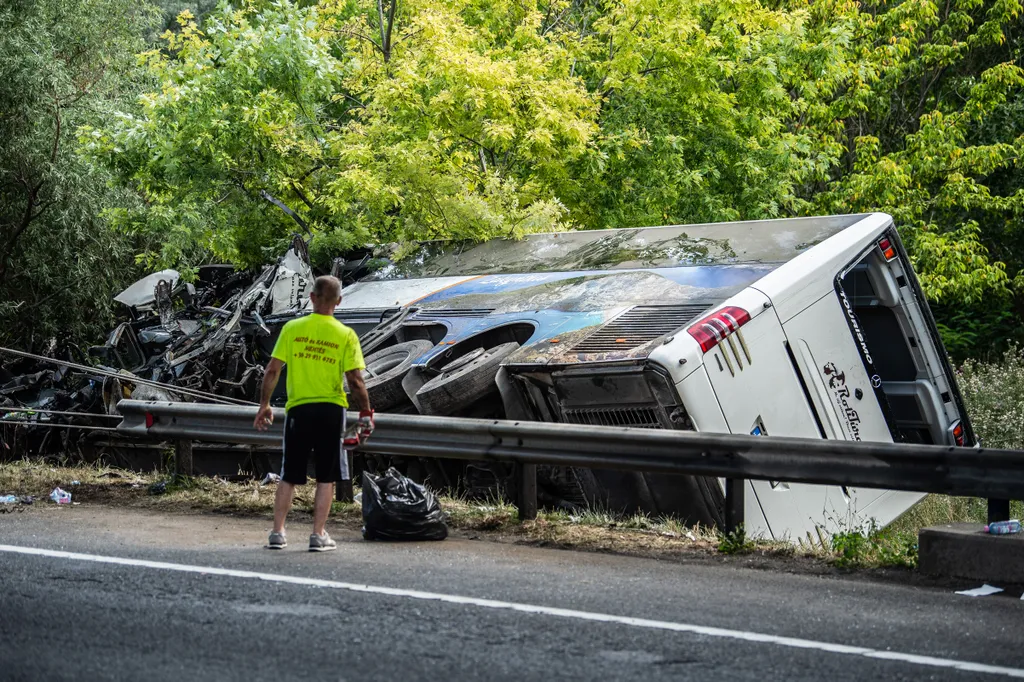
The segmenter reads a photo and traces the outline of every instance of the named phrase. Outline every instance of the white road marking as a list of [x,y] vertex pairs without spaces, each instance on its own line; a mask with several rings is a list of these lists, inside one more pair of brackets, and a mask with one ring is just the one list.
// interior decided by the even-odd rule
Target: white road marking
[[826,642],[691,624],[646,619],[511,602],[319,579],[214,567],[209,567],[7,545],[0,545],[0,552],[4,552],[61,559],[208,575],[261,580],[278,583],[334,589],[518,612],[587,621],[617,624],[640,628],[686,633],[794,648],[893,661],[915,665],[991,674],[1024,679],[1024,669],[1006,667]]

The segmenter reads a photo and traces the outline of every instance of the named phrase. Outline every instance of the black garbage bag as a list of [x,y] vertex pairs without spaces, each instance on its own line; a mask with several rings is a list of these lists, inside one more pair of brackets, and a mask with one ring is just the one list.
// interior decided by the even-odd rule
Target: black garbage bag
[[423,486],[402,475],[392,466],[382,477],[363,472],[362,483],[363,538],[369,540],[442,540],[447,537],[448,531],[440,505],[435,495]]

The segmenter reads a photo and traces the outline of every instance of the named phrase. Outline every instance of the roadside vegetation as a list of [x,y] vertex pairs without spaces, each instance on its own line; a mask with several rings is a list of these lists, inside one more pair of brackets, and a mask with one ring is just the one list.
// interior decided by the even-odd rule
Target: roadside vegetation
[[[909,518],[892,528],[861,533],[852,531],[829,537],[824,534],[798,544],[752,539],[741,532],[724,534],[708,528],[688,526],[673,518],[652,518],[643,514],[625,515],[595,510],[577,512],[541,511],[535,521],[520,522],[515,506],[504,500],[481,501],[455,497],[440,498],[450,526],[467,537],[530,544],[541,546],[672,559],[727,557],[731,556],[767,559],[800,559],[841,568],[915,567],[916,563],[916,528]],[[271,519],[275,486],[250,479],[231,480],[205,477],[171,477],[158,471],[141,473],[100,465],[63,465],[40,461],[21,460],[0,464],[0,495],[34,496],[36,505],[61,513],[47,496],[57,486],[72,493],[73,502],[179,513],[218,513]],[[331,522],[354,531],[361,527],[361,508],[358,503],[334,503]],[[298,516],[312,514],[314,484],[297,488],[294,508]],[[0,512],[17,513],[32,507],[21,504],[0,505]],[[931,525],[939,515],[920,514],[912,519]]]

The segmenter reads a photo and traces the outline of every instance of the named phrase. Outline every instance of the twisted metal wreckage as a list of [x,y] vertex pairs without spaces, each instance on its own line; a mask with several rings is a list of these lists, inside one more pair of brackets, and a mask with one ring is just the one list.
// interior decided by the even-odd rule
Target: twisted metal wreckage
[[313,277],[305,242],[297,237],[285,255],[256,273],[239,271],[228,265],[200,266],[195,284],[184,282],[176,270],[163,270],[140,279],[114,298],[126,306],[129,319],[114,327],[103,344],[86,350],[52,340],[42,356],[6,349],[0,357],[0,404],[0,439],[8,453],[41,454],[83,454],[98,442],[106,442],[117,402],[123,398],[199,401],[245,404],[255,402],[265,360],[270,350],[271,326],[298,314],[305,302]]

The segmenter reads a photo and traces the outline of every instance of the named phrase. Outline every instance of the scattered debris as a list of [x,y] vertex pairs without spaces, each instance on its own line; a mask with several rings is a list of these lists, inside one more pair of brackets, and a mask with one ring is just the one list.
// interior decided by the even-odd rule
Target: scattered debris
[[159,481],[149,486],[148,491],[151,495],[164,495],[167,491],[167,481]]
[[992,586],[985,583],[983,586],[968,590],[956,591],[956,594],[973,597],[986,596],[1003,592],[1003,588]]
[[63,490],[59,487],[56,487],[50,494],[50,499],[57,504],[71,504],[72,494]]
[[113,298],[126,306],[129,319],[114,327],[103,344],[84,350],[74,345],[51,340],[41,354],[8,358],[13,352],[0,354],[0,449],[17,456],[73,453],[104,435],[114,425],[108,421],[120,399],[197,400],[255,402],[264,367],[272,348],[273,330],[304,311],[314,279],[305,242],[296,236],[286,254],[259,272],[238,271],[231,265],[199,266],[195,283],[185,282],[176,270],[163,270],[144,277]]
[[8,494],[6,495],[0,496],[0,504],[17,504],[18,500],[17,496]]
[[261,485],[275,484],[280,482],[281,478],[280,475],[273,473],[268,473],[261,482]]

